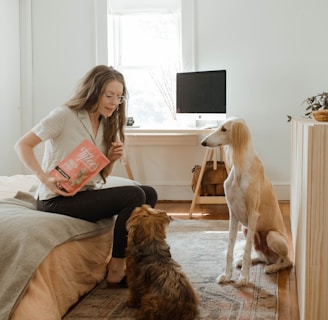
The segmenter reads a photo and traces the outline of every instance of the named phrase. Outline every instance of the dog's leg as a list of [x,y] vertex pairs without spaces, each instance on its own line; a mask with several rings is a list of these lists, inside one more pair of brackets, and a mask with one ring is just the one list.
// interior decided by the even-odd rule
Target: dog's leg
[[131,286],[129,286],[129,295],[126,303],[127,307],[132,308],[138,308],[140,305],[140,298],[137,294],[135,288],[131,288]]
[[[256,250],[256,245],[258,245],[261,243],[261,239],[259,233],[255,233],[253,239],[253,243],[256,254],[256,256],[251,258],[252,264],[252,265],[260,263],[263,263],[268,264],[269,262],[267,258],[263,253],[262,251],[258,250]],[[241,268],[242,266],[242,257],[241,259],[237,261],[237,267]],[[243,227],[243,231],[246,239],[247,236],[247,228],[245,227]],[[251,255],[252,257],[252,254]]]
[[240,276],[236,283],[238,287],[239,286],[244,286],[248,284],[249,282],[249,271],[251,264],[252,266],[251,254],[253,243],[255,232],[256,225],[259,214],[257,212],[253,212],[255,213],[249,215],[248,218],[248,225],[246,238],[246,242],[244,250],[242,267]]
[[217,283],[227,283],[231,281],[233,266],[233,253],[237,234],[238,228],[238,221],[230,211],[229,229],[229,233],[228,246],[226,257],[226,263],[225,272],[218,276],[216,280],[217,280]]
[[279,261],[273,264],[266,266],[265,265],[264,271],[267,273],[273,273],[277,272],[282,269],[284,269],[292,266],[292,263],[288,255],[288,244],[286,239],[278,232],[274,231],[270,231],[267,236],[266,238],[268,247],[274,252],[279,255]]

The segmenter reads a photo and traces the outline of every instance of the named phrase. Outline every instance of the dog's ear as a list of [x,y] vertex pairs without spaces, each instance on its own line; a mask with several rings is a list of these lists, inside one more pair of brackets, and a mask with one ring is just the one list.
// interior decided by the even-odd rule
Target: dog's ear
[[171,221],[171,219],[165,211],[162,211],[158,210],[157,213],[161,218],[163,223],[164,224],[168,225]]
[[128,232],[132,225],[138,224],[137,223],[137,221],[143,213],[147,214],[148,210],[150,207],[147,205],[143,205],[140,207],[136,207],[131,214],[126,224],[126,227]]
[[242,121],[235,121],[237,122],[232,122],[231,131],[231,143],[234,149],[235,148],[239,146],[243,146],[249,142],[250,137],[250,133],[248,128],[244,122]]
[[[243,154],[243,150],[247,148],[251,138],[250,132],[245,122],[240,120],[232,122],[231,131],[231,146],[233,150],[234,156],[238,154],[238,155]],[[236,162],[237,158],[234,158],[235,163]]]
[[156,216],[156,223],[154,223],[154,239],[161,241],[166,238],[166,229],[170,222],[170,218],[165,211],[157,211]]

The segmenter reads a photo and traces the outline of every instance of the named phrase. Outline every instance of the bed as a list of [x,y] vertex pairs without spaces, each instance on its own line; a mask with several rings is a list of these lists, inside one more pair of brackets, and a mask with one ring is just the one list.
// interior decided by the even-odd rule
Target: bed
[[[106,266],[110,257],[114,222],[114,218],[102,220],[96,223],[89,222],[62,215],[36,211],[32,191],[37,181],[33,175],[15,175],[10,177],[0,176],[0,245],[1,249],[0,268],[0,320],[45,320],[57,320],[62,318],[72,305],[104,279],[106,272]],[[113,185],[132,184],[126,179],[116,181]]]

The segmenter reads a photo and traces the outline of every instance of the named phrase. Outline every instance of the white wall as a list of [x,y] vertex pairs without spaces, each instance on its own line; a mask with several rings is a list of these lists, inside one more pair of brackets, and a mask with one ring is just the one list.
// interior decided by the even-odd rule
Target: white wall
[[[289,200],[290,178],[290,125],[287,121],[287,114],[298,116],[303,114],[305,107],[300,105],[304,99],[319,92],[327,90],[328,75],[324,70],[328,53],[328,44],[324,41],[328,23],[326,16],[328,5],[325,1],[293,0],[287,2],[282,0],[275,1],[245,0],[234,1],[224,0],[183,0],[183,37],[189,36],[189,50],[194,48],[194,55],[184,51],[184,57],[188,57],[188,64],[194,64],[194,70],[227,69],[227,86],[228,94],[227,101],[228,115],[239,116],[245,118],[251,130],[256,150],[263,162],[268,176],[272,181],[281,200]],[[189,23],[192,16],[194,23]]]
[[20,117],[20,56],[19,33],[19,0],[0,0],[0,89],[0,109],[1,113],[0,122],[0,144],[1,156],[0,175],[10,175],[15,173],[20,166],[19,162],[14,151],[13,145],[20,135],[21,120]]
[[289,183],[290,175],[290,124],[286,122],[286,114],[299,116],[306,108],[299,106],[306,97],[327,90],[328,74],[325,70],[327,63],[328,45],[325,40],[328,23],[327,15],[328,3],[322,0],[289,0],[263,1],[257,0],[239,1],[219,0],[195,0],[195,41],[196,45],[195,64],[198,69],[219,68],[226,68],[228,80],[228,115],[240,116],[246,119],[252,132],[255,146],[265,166],[267,173],[276,185]]
[[76,87],[77,82],[87,71],[97,63],[96,54],[96,39],[95,6],[94,1],[86,0],[58,0],[54,1],[48,0],[32,0],[33,70],[33,96],[34,122],[37,121],[55,107],[62,104],[71,97]]
[[[20,4],[21,10],[20,16],[23,26],[21,32],[21,40],[25,56],[31,56],[30,60],[25,60],[22,66],[23,80],[24,78],[22,112],[24,119],[22,126],[23,134],[28,130],[55,107],[61,105],[71,97],[81,77],[96,64],[108,63],[107,51],[106,0],[22,0]],[[37,151],[38,156],[42,157],[43,149],[41,145]],[[24,174],[29,172],[23,169]],[[98,28],[101,23],[102,29]]]
[[[191,16],[195,19],[191,29],[184,28],[184,33],[194,30],[194,35],[190,35],[195,52],[190,56],[198,70],[225,68],[228,73],[228,114],[244,117],[247,121],[251,130],[256,148],[265,165],[267,174],[275,186],[280,199],[289,199],[290,163],[290,124],[286,122],[286,114],[299,115],[304,110],[300,105],[304,98],[322,91],[327,90],[328,76],[325,70],[328,47],[326,40],[328,3],[323,0],[262,1],[258,0],[183,0],[184,5],[188,3],[195,6]],[[30,75],[32,92],[30,100],[32,116],[29,121],[33,124],[57,105],[62,104],[72,93],[79,78],[95,64],[106,63],[106,27],[104,22],[106,14],[106,0],[20,0],[31,2],[31,40],[32,71]],[[156,186],[161,199],[191,199],[192,194],[190,188],[192,165],[201,161],[203,150],[198,144],[186,146],[172,146],[169,141],[166,146],[141,148],[135,145],[128,150],[138,181]],[[20,172],[20,167],[14,161],[2,167],[4,173]],[[17,25],[8,18],[1,9],[0,17],[4,16],[14,32]],[[122,166],[118,165],[115,172],[125,174]],[[8,43],[12,38],[0,31]],[[11,150],[11,142],[4,146],[7,151]],[[7,130],[2,126],[2,136],[6,136]],[[30,128],[23,121],[22,128]],[[22,105],[28,102],[23,98]],[[96,19],[101,14],[101,21]]]

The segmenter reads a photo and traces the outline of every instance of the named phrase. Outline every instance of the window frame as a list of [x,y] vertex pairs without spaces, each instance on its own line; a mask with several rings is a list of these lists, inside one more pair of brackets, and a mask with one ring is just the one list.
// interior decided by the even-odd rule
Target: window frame
[[[122,50],[122,15],[114,15],[109,15],[109,19],[111,26],[109,30],[110,39],[112,39],[112,45],[109,51],[109,58],[112,62],[112,65],[119,70],[120,70],[126,75],[128,71],[132,72],[139,69],[141,74],[151,70],[150,73],[160,71],[161,65],[146,65],[148,64],[134,65],[124,64],[122,60],[121,50]],[[171,98],[168,98],[168,94],[164,95],[157,84],[156,84],[158,91],[157,96],[161,102],[160,110],[154,106],[154,110],[153,114],[159,119],[159,123],[166,123],[164,122],[175,120],[175,96],[174,92],[175,88],[175,76],[173,82],[173,77],[172,75],[170,91],[171,93]],[[177,72],[181,70],[182,61],[181,38],[181,12],[164,10],[160,12],[157,11],[153,13],[157,15],[162,14],[173,14],[177,16],[178,43]],[[134,107],[132,107],[127,110],[128,116],[134,116],[133,112],[129,112]],[[143,122],[148,122],[147,119],[142,119],[142,125],[146,125]],[[168,65],[163,68],[172,68],[172,65]],[[168,106],[168,110],[164,110],[164,106]],[[152,13],[147,12],[142,14],[148,15]],[[152,116],[151,123],[155,124]],[[125,15],[132,15],[130,12]],[[148,100],[144,100],[146,105]],[[164,73],[168,72],[163,69]],[[131,100],[135,97],[132,95]],[[173,69],[165,69],[169,71]],[[149,100],[148,103],[150,105]]]

